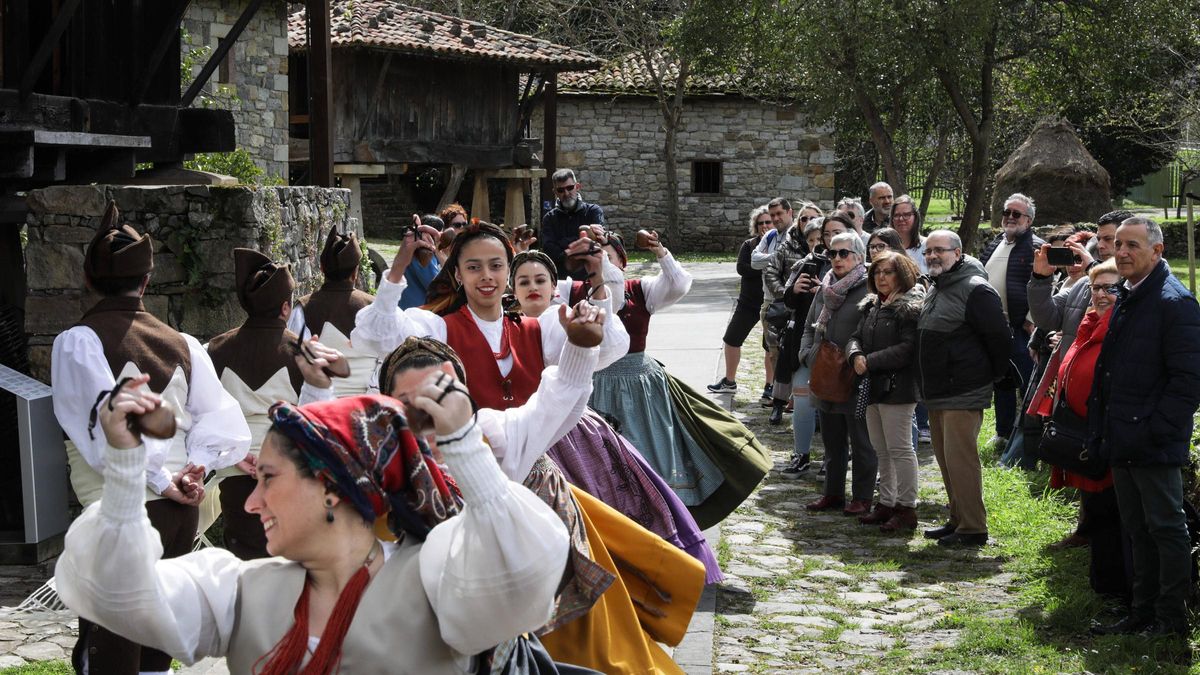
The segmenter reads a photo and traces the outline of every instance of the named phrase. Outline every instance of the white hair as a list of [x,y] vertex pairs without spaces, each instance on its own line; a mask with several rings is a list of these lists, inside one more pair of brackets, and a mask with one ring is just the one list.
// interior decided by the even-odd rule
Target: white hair
[[768,208],[765,204],[752,209],[749,216],[749,233],[752,238],[758,234],[756,224],[758,217],[768,212]]
[[859,256],[860,261],[864,261],[866,257],[866,247],[860,235],[853,231],[844,232],[834,236],[830,243],[831,250],[835,244],[846,242],[850,243],[850,250]]
[[868,192],[869,196],[873,196],[876,190],[886,188],[891,191],[892,187],[887,182],[881,181],[870,186],[869,190]]
[[1147,243],[1152,246],[1164,243],[1164,237],[1161,227],[1152,219],[1138,216],[1134,216],[1126,219],[1120,223],[1121,226],[1130,225],[1140,225],[1145,227],[1147,231]]
[[961,250],[962,248],[962,241],[960,237],[956,232],[949,230],[942,229],[940,230],[935,230],[926,235],[926,240],[936,236],[941,237],[945,237],[949,239],[953,248]]
[[1034,219],[1036,211],[1034,200],[1030,197],[1022,193],[1014,193],[1007,198],[1004,203],[1017,202],[1022,203],[1027,209],[1029,217],[1031,221]]
[[865,211],[862,205],[861,199],[856,197],[845,197],[836,204],[835,210],[840,209],[844,206],[854,213],[857,218],[861,218],[865,217]]

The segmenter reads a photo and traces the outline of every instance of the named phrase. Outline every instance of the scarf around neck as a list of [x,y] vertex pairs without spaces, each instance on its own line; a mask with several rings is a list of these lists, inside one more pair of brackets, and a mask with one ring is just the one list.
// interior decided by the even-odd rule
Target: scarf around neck
[[835,278],[833,270],[829,270],[822,281],[821,292],[823,299],[823,306],[815,328],[823,334],[832,315],[836,311],[842,306],[850,290],[855,287],[864,280],[866,273],[866,266],[860,263],[839,280]]

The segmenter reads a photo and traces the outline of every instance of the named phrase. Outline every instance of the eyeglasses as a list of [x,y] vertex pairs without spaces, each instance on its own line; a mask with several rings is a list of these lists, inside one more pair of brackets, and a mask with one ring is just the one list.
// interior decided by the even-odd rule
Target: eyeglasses
[[904,212],[900,213],[895,213],[890,217],[894,220],[905,219],[911,219],[915,217],[915,212]]
[[1119,295],[1122,287],[1118,284],[1103,284],[1101,285],[1090,285],[1089,288],[1092,293],[1103,292],[1109,295]]
[[879,276],[892,275],[896,272],[895,268],[886,268],[880,267],[873,270],[872,274],[875,276]]
[[1002,216],[1008,218],[1012,218],[1019,219],[1026,216],[1027,214],[1016,210],[1010,209],[1006,209],[1002,211]]
[[757,227],[758,226],[769,226],[773,225],[773,221],[769,219],[768,220],[764,220],[756,222]]
[[570,184],[572,185],[559,186],[555,186],[554,190],[556,194],[565,194],[570,192],[574,190],[577,186],[577,184]]
[[833,249],[829,250],[830,257],[846,258],[850,256],[855,254],[853,250],[847,249]]
[[814,216],[802,216],[798,219],[800,223],[806,223],[810,221],[812,219],[816,217]]
[[874,243],[869,246],[868,249],[871,252],[876,252],[886,250],[888,247],[888,245],[884,243]]
[[952,252],[958,249],[953,248],[943,247],[927,247],[925,252],[926,258],[930,255],[941,255],[947,253]]

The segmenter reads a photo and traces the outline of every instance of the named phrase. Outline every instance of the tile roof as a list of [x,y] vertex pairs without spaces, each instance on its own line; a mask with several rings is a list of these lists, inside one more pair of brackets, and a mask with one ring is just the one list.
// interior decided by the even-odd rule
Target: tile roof
[[[654,82],[644,60],[640,55],[632,53],[608,62],[598,69],[587,72],[564,73],[558,77],[558,91],[563,93],[655,95]],[[738,94],[742,92],[731,77],[705,77],[690,75],[684,92],[695,95]],[[659,53],[654,58],[656,69],[663,77],[669,91],[673,91],[673,84],[678,73],[678,64]]]
[[[560,71],[593,69],[602,61],[591,54],[529,36],[502,30],[485,24],[408,6],[392,0],[334,0],[331,4],[331,43],[333,47],[359,47],[389,50],[446,59],[501,62],[541,69]],[[302,7],[288,16],[288,39],[291,51],[306,50],[306,12]]]

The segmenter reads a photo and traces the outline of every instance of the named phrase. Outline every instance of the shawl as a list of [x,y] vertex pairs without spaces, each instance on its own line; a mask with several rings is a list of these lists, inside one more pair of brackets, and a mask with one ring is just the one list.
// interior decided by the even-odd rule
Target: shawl
[[865,278],[866,272],[866,266],[860,263],[842,278],[837,280],[832,269],[827,272],[822,282],[821,292],[823,299],[823,305],[815,328],[823,334],[833,312],[838,310],[844,302],[849,291]]

